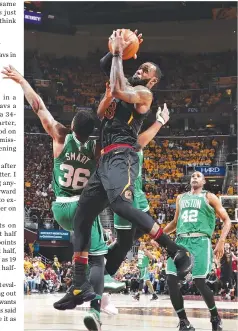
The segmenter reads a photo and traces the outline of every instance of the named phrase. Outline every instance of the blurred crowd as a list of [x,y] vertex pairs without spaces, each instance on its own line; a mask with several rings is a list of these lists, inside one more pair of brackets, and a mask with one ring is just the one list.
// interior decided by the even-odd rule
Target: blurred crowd
[[47,135],[42,135],[35,134],[31,135],[25,135],[25,147],[26,145],[24,156],[25,166],[24,170],[25,182],[24,190],[25,210],[25,218],[26,218],[40,228],[51,229],[56,227],[51,210],[51,204],[54,199],[51,182],[52,180],[52,167],[53,163],[52,148],[52,139]]
[[71,261],[67,262],[60,263],[57,256],[54,256],[53,261],[47,260],[43,261],[41,256],[38,256],[34,254],[28,254],[25,250],[24,263],[24,294],[41,293],[51,293],[59,291],[64,291],[67,289],[68,285],[72,278],[72,265]]
[[[160,54],[162,55],[141,53],[137,61],[131,60],[124,62],[124,71],[128,76],[132,75],[136,71],[139,64],[148,61],[152,61],[158,64],[166,75],[164,75],[159,86],[160,93],[156,93],[155,102],[158,98],[161,103],[166,102],[170,108],[183,107],[207,107],[222,102],[232,103],[236,98],[236,86],[232,83],[233,87],[229,88],[221,86],[217,81],[217,77],[224,76],[236,76],[236,51],[229,51],[224,53],[215,53],[191,55],[181,54]],[[26,52],[25,57],[25,74],[36,89],[42,96],[47,104],[55,104],[62,105],[64,111],[74,111],[75,107],[86,106],[94,108],[98,103],[101,95],[104,91],[106,79],[107,79],[100,69],[99,60],[104,55],[98,52],[89,54],[86,59],[71,57],[58,58],[52,54],[43,54]]]

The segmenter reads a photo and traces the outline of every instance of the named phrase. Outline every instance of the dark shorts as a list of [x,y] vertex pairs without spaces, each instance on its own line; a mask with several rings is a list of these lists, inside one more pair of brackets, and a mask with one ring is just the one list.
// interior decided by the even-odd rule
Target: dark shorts
[[103,201],[106,197],[110,205],[113,201],[120,195],[123,199],[132,203],[133,201],[134,187],[134,183],[138,175],[139,169],[139,159],[137,153],[133,149],[125,147],[121,147],[113,150],[101,156],[96,170],[89,180],[87,185],[83,191],[83,196],[88,197],[99,196]]

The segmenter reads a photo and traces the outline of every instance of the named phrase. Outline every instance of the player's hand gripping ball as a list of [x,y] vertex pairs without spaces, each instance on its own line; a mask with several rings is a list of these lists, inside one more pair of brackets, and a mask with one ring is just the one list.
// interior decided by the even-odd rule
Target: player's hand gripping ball
[[[122,55],[123,60],[127,60],[132,58],[136,59],[137,57],[137,53],[139,49],[140,44],[143,42],[142,35],[142,34],[136,35],[138,34],[138,30],[135,30],[134,32],[129,29],[120,29],[121,32],[122,30],[122,36],[124,40],[123,51],[123,57]],[[111,36],[109,39],[108,46],[111,53],[113,53],[112,42]]]

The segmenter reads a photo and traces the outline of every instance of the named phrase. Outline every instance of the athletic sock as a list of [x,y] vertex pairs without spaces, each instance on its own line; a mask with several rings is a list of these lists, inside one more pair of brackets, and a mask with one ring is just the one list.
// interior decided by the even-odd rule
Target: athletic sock
[[212,317],[218,316],[218,312],[216,306],[212,307],[214,308],[209,309],[210,313]]
[[205,279],[201,278],[196,278],[195,280],[195,284],[197,288],[200,292],[209,310],[212,317],[218,315],[217,309],[215,303],[213,292],[211,290],[205,282]]
[[177,311],[176,312],[180,320],[187,320],[187,316],[184,308],[181,309]]
[[165,234],[164,234],[162,229],[160,228],[157,232],[153,239],[159,244],[163,247],[167,248],[167,250],[170,256],[173,258],[179,249],[180,247]]
[[95,309],[100,315],[101,302],[102,301],[96,298],[95,300],[91,301],[91,305],[90,303],[91,308]]
[[74,267],[73,284],[76,288],[80,288],[83,283],[87,280],[86,275],[87,270],[88,268],[87,264],[83,264],[77,261],[75,261]]

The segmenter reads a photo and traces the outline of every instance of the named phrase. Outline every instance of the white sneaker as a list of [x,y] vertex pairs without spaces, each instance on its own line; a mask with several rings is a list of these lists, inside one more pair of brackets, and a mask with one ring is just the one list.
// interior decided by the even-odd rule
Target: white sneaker
[[109,315],[116,315],[118,314],[118,310],[110,301],[110,295],[105,293],[106,294],[103,294],[101,302],[101,311]]

